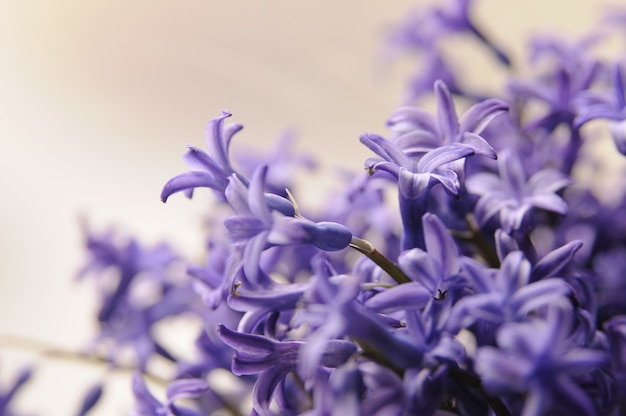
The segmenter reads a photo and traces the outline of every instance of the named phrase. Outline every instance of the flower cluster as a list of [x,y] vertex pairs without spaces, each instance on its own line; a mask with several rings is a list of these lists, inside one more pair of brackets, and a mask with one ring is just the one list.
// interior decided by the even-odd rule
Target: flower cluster
[[[81,275],[95,277],[100,289],[99,333],[91,348],[105,351],[112,365],[122,365],[121,348],[130,348],[137,360],[132,383],[136,415],[256,414],[261,415],[490,415],[619,415],[626,409],[626,202],[612,204],[578,175],[590,166],[585,150],[601,132],[586,125],[596,119],[609,120],[609,132],[619,152],[626,155],[626,92],[623,78],[625,62],[603,60],[594,48],[626,26],[626,18],[613,17],[601,23],[616,31],[594,31],[575,43],[545,36],[531,40],[532,78],[511,77],[497,99],[461,84],[462,67],[451,65],[441,44],[447,37],[470,36],[505,69],[513,68],[513,60],[472,21],[470,0],[451,0],[446,7],[429,7],[413,13],[387,39],[395,53],[418,52],[417,72],[408,85],[405,104],[389,114],[386,134],[363,133],[359,141],[374,153],[364,164],[365,171],[346,183],[345,191],[315,214],[297,205],[298,188],[285,169],[311,167],[311,159],[282,151],[269,158],[231,158],[229,146],[242,125],[229,123],[227,111],[210,121],[206,130],[206,150],[190,146],[184,157],[191,169],[167,181],[160,196],[164,202],[180,192],[191,198],[196,188],[210,188],[216,196],[205,263],[185,261],[168,246],[143,247],[139,242],[110,234],[86,233],[89,259]],[[168,349],[153,329],[167,318],[184,315],[200,323],[195,357],[183,357]],[[172,364],[174,371],[161,400],[145,385],[156,356]],[[100,386],[85,399],[85,413],[104,394]],[[416,106],[421,97],[434,98],[435,112]]]

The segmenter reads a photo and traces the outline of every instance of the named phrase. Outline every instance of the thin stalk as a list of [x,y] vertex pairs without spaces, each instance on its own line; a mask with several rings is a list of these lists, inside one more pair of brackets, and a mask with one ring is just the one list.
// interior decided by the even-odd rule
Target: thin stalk
[[369,258],[387,273],[399,284],[409,283],[411,280],[398,266],[389,259],[375,249],[375,248],[369,241],[353,236],[350,246]]

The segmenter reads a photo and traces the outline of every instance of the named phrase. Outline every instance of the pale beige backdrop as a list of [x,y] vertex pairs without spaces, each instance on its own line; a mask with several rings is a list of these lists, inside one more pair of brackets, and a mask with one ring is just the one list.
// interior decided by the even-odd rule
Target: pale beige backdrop
[[[406,0],[372,2],[323,0],[314,2],[269,0],[252,2],[199,0],[177,1],[140,1],[0,0],[0,335],[15,334],[73,350],[84,344],[93,330],[94,297],[88,286],[72,283],[73,274],[81,262],[80,235],[76,217],[83,215],[99,228],[111,223],[142,236],[145,242],[168,237],[191,257],[202,252],[201,234],[197,230],[204,205],[201,199],[193,202],[176,195],[165,206],[158,201],[161,187],[168,178],[186,169],[181,160],[185,144],[203,145],[204,124],[225,108],[235,113],[233,119],[247,126],[236,139],[235,147],[266,148],[285,128],[294,127],[300,136],[300,147],[322,157],[326,166],[344,165],[359,169],[368,153],[358,142],[359,134],[366,131],[384,133],[384,120],[398,103],[407,65],[385,67],[378,58],[385,26],[397,20],[414,2]],[[594,0],[524,1],[476,0],[476,16],[489,33],[500,35],[501,44],[521,55],[524,49],[519,40],[534,29],[554,29],[579,34],[597,14]],[[37,362],[36,378],[19,401],[25,410],[42,415],[68,415],[76,410],[79,391],[102,374],[101,368],[47,360],[0,345],[0,390],[22,364]],[[129,407],[127,379],[122,377],[109,405],[100,407],[98,414],[124,414]],[[478,82],[496,82],[498,78],[484,73],[490,59],[478,59],[473,77]],[[329,186],[326,179],[309,183],[304,200],[312,201]]]

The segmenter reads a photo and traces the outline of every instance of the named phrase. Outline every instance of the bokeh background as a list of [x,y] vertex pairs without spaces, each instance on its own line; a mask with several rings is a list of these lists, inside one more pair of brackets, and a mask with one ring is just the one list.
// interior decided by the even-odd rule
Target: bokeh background
[[[174,197],[165,205],[158,200],[164,181],[186,169],[181,158],[187,144],[204,145],[204,124],[227,108],[246,129],[235,138],[234,149],[266,149],[289,127],[297,132],[299,148],[321,158],[323,169],[341,166],[359,169],[368,153],[358,142],[358,136],[365,131],[383,133],[386,116],[398,105],[411,64],[406,60],[389,65],[381,53],[384,30],[412,7],[433,2],[398,0],[391,2],[266,0],[256,2],[200,0],[148,1],[0,0],[0,336],[13,335],[72,350],[80,349],[94,333],[95,298],[88,283],[77,284],[73,278],[82,261],[81,236],[77,218],[84,217],[98,230],[112,225],[139,236],[145,243],[167,238],[189,257],[200,256],[203,246],[200,225],[208,193],[198,192],[199,200]],[[518,59],[524,56],[526,35],[539,31],[558,31],[574,36],[583,33],[600,14],[596,0],[529,0],[525,1],[475,0],[475,19]],[[10,381],[19,367],[31,363],[37,366],[32,385],[23,391],[17,403],[29,414],[66,415],[74,413],[85,386],[100,378],[104,369],[70,361],[42,359],[32,352],[38,349],[4,342],[0,347],[0,389]],[[131,405],[127,376],[121,375],[96,414],[125,414]],[[466,77],[474,82],[498,84],[498,74],[491,74],[491,59],[461,46],[458,58],[474,60]],[[306,187],[298,192],[305,203],[317,203],[331,186],[332,169],[314,179],[303,179]]]

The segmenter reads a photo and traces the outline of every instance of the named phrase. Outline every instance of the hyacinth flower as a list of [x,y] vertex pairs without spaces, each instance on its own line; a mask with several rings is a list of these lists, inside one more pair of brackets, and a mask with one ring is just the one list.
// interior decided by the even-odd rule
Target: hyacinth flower
[[532,210],[537,208],[563,215],[567,212],[567,204],[556,192],[570,184],[571,180],[563,174],[556,170],[546,169],[536,172],[528,179],[521,161],[514,153],[505,150],[499,156],[498,163],[499,175],[483,172],[473,174],[466,181],[468,192],[480,196],[474,208],[474,213],[479,225],[484,225],[490,218],[497,216],[499,222],[504,231],[510,234],[515,231],[522,230],[530,225],[531,219],[529,215]]
[[319,353],[324,350],[323,346],[334,339],[347,336],[354,340],[363,349],[365,354],[376,359],[380,359],[393,368],[401,369],[420,365],[422,353],[417,345],[413,345],[405,335],[398,333],[381,317],[356,299],[361,289],[362,277],[332,276],[332,269],[327,266],[327,260],[318,259],[316,273],[304,300],[306,306],[298,312],[292,323],[295,326],[306,324],[314,328],[302,350],[299,362],[299,369],[305,380],[309,380],[314,374],[315,365],[320,359]]
[[[530,282],[536,281],[556,276],[565,268],[569,265],[575,255],[583,246],[583,242],[579,240],[574,240],[550,251],[544,255],[533,264],[530,278]],[[516,240],[501,229],[497,229],[495,237],[497,254],[500,261],[504,260],[508,254],[520,250],[519,245]]]
[[164,187],[161,194],[161,199],[164,203],[172,194],[183,191],[190,198],[195,188],[202,187],[213,189],[218,196],[223,198],[223,194],[228,184],[228,177],[236,172],[230,163],[229,149],[231,141],[234,135],[244,127],[240,123],[225,125],[225,119],[231,117],[230,113],[224,111],[216,118],[210,121],[205,129],[206,143],[209,150],[208,153],[196,147],[188,146],[188,150],[183,159],[194,170],[179,175],[169,180]]
[[398,261],[400,267],[413,281],[389,288],[378,293],[366,300],[365,305],[369,308],[378,312],[393,312],[401,310],[425,307],[431,299],[442,300],[449,296],[457,298],[466,285],[465,280],[461,272],[459,253],[456,244],[446,227],[436,215],[427,212],[422,218],[426,247],[426,251],[417,248],[405,251],[400,256]]
[[[153,415],[176,416],[180,415],[189,416],[201,416],[206,413],[186,407],[179,406],[175,402],[181,399],[197,399],[206,395],[209,391],[209,387],[206,381],[199,379],[181,379],[173,381],[168,385],[166,391],[167,399],[164,403],[154,397],[145,384],[140,373],[134,372],[132,380],[132,388],[135,400],[135,405],[130,414],[133,416],[142,416]],[[220,408],[219,404],[211,410],[216,410]]]
[[[152,326],[157,322],[167,317],[177,315],[190,310],[191,304],[188,297],[192,294],[191,288],[185,284],[174,284],[169,282],[168,269],[179,258],[168,245],[163,244],[147,248],[143,247],[135,239],[119,240],[116,235],[109,233],[101,235],[89,233],[87,237],[87,247],[90,257],[78,276],[95,275],[101,288],[102,305],[98,314],[101,332],[94,341],[95,344],[113,341],[113,349],[109,352],[114,362],[121,346],[129,343],[135,351],[140,368],[145,369],[149,358],[156,353],[171,361],[176,359],[152,336]],[[155,292],[155,298],[145,297],[141,301],[134,289],[140,280],[149,281]],[[110,274],[111,269],[118,273],[118,280],[112,282],[108,280],[115,276]]]
[[[236,332],[220,324],[218,331],[224,342],[235,350],[232,363],[232,372],[236,375],[246,375],[259,374],[252,392],[254,410],[260,414],[271,414],[269,409],[274,391],[280,383],[284,382],[286,376],[290,373],[296,371],[299,353],[304,343],[300,341],[287,341],[277,342],[263,336]],[[356,347],[350,342],[339,340],[331,340],[326,345],[321,354],[318,364],[323,367],[335,368],[347,361],[356,351]]]
[[100,274],[110,267],[119,270],[119,281],[112,293],[103,293],[104,301],[98,315],[99,321],[104,322],[109,319],[123,299],[128,296],[130,286],[135,277],[141,273],[149,273],[157,276],[159,280],[165,280],[165,273],[167,269],[179,257],[164,243],[151,248],[144,248],[134,238],[124,242],[119,240],[118,236],[111,233],[106,233],[99,235],[87,231],[86,245],[90,258],[77,276],[81,278],[88,274]]
[[365,134],[360,137],[361,142],[381,157],[366,160],[366,169],[372,174],[379,172],[384,172],[391,175],[397,181],[400,206],[400,211],[403,227],[402,241],[401,245],[403,250],[419,247],[424,247],[421,225],[421,218],[427,212],[429,191],[432,187],[438,184],[442,184],[446,192],[455,197],[459,195],[461,187],[457,174],[445,166],[457,160],[475,154],[471,147],[460,144],[453,144],[439,147],[426,153],[418,159],[406,153],[402,148],[378,135]]
[[612,68],[611,74],[612,82],[612,94],[587,103],[583,105],[578,116],[574,120],[575,126],[580,127],[591,120],[600,119],[605,119],[609,120],[609,130],[616,147],[620,153],[626,155],[626,96],[622,73],[621,64],[615,63]]
[[[429,151],[445,145],[462,144],[472,148],[476,154],[495,159],[496,153],[486,140],[480,135],[486,127],[498,116],[508,111],[509,107],[504,101],[494,98],[484,100],[470,107],[463,115],[459,117],[449,88],[444,81],[437,79],[433,84],[437,107],[436,117],[428,111],[418,107],[401,107],[392,113],[386,123],[388,128],[395,134],[394,141],[407,155],[418,157]],[[461,159],[453,169],[458,175],[462,176],[463,159]]]
[[560,170],[566,174],[570,174],[577,160],[582,143],[582,138],[579,127],[574,123],[577,115],[577,104],[580,97],[587,93],[599,73],[600,65],[597,61],[589,61],[581,64],[579,68],[571,69],[559,67],[545,79],[528,81],[514,80],[509,83],[509,89],[516,99],[537,100],[547,106],[547,112],[524,125],[522,130],[529,132],[543,130],[553,135],[558,126],[565,126],[568,130],[569,136],[567,144],[561,151],[563,155]]
[[390,43],[392,47],[415,48],[431,50],[437,48],[433,44],[439,39],[450,35],[467,34],[476,39],[494,55],[500,63],[508,67],[512,64],[506,53],[496,46],[472,20],[470,13],[472,0],[449,0],[446,4],[429,8],[409,15],[407,19],[397,27],[395,32],[390,37]]
[[352,239],[352,234],[347,228],[337,223],[327,222],[316,223],[299,216],[287,216],[277,212],[273,213],[268,205],[264,192],[267,170],[265,165],[255,171],[248,190],[236,174],[229,178],[229,185],[225,192],[228,201],[238,215],[226,219],[224,223],[229,232],[232,244],[243,249],[242,258],[243,272],[248,283],[268,285],[270,282],[259,268],[261,253],[268,248],[274,246],[303,245],[309,244],[326,251],[337,251],[348,247]]
[[[547,278],[531,283],[532,267],[521,251],[516,251],[508,254],[504,259],[501,266],[498,270],[488,269],[469,258],[463,259],[463,266],[466,271],[469,287],[475,292],[459,300],[453,307],[450,315],[448,328],[453,333],[457,333],[460,329],[469,327],[475,323],[488,324],[487,327],[495,328],[505,322],[522,320],[530,313],[546,305],[552,304],[569,305],[570,301],[568,297],[573,289],[561,278]],[[489,342],[491,336],[485,335],[485,342]]]
[[[197,148],[190,146],[188,151],[184,156],[185,161],[191,166],[192,171],[178,175],[171,179],[165,184],[161,193],[161,199],[164,203],[172,194],[183,191],[188,197],[192,197],[194,188],[203,187],[212,189],[219,200],[226,200],[225,193],[229,183],[229,179],[232,175],[236,175],[246,188],[249,184],[248,179],[235,171],[231,164],[229,150],[231,141],[234,135],[244,127],[238,123],[225,125],[224,120],[232,115],[227,112],[222,112],[220,116],[210,121],[206,129],[206,141],[209,153]],[[268,192],[266,199],[272,209],[277,210],[287,215],[294,215],[293,206],[283,197]]]
[[500,328],[496,335],[498,347],[487,346],[479,348],[476,353],[476,370],[483,380],[483,384],[490,393],[502,395],[524,394],[523,405],[518,414],[525,416],[547,414],[555,411],[561,414],[575,414],[594,415],[599,413],[588,390],[581,385],[581,378],[608,363],[608,355],[603,351],[580,347],[570,339],[572,327],[572,314],[570,310],[555,307],[550,309],[545,318],[535,317],[525,322],[507,323]]

